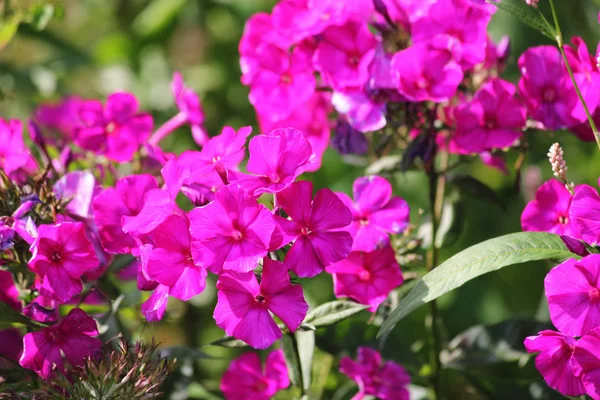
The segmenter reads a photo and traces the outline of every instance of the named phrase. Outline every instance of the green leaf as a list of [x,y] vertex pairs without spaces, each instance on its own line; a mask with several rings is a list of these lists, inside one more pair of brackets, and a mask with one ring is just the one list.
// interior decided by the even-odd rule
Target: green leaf
[[337,323],[356,314],[369,307],[367,306],[349,301],[341,300],[336,300],[319,306],[309,312],[303,323],[308,324],[316,328],[329,326]]
[[507,209],[505,203],[502,197],[486,184],[469,175],[458,175],[451,178],[450,182],[457,186],[462,192],[470,196],[484,200],[494,204],[504,209]]
[[37,329],[41,328],[46,326],[27,317],[9,306],[5,302],[0,302],[0,323],[16,323],[21,324]]
[[544,19],[533,7],[529,6],[522,0],[517,0],[517,2],[510,2],[506,0],[502,0],[500,3],[492,0],[488,0],[488,3],[495,5],[498,8],[507,12],[547,37],[553,40],[556,40],[557,34],[554,28],[550,25]]
[[378,159],[374,162],[365,170],[368,175],[379,174],[393,172],[398,170],[402,157],[401,155],[387,155]]
[[378,334],[378,338],[389,333],[400,320],[419,307],[461,286],[472,279],[487,273],[498,270],[506,266],[532,261],[549,259],[561,261],[576,256],[567,249],[559,236],[542,232],[520,232],[494,238],[473,246],[455,255],[423,277],[413,289],[400,303],[383,324]]
[[212,342],[207,345],[210,346],[218,346],[228,348],[237,348],[248,347],[248,345],[244,342],[240,340],[233,337],[227,336]]
[[17,31],[22,18],[21,13],[16,13],[9,18],[0,21],[0,51],[8,44]]
[[302,389],[303,395],[309,389],[311,382],[312,365],[315,347],[315,335],[313,330],[305,330],[299,329],[293,334],[289,333],[282,336],[282,345],[285,357],[286,364],[290,374],[290,379],[294,385]]
[[153,0],[137,16],[133,23],[133,30],[140,35],[144,37],[155,35],[167,27],[175,18],[187,1],[188,0]]

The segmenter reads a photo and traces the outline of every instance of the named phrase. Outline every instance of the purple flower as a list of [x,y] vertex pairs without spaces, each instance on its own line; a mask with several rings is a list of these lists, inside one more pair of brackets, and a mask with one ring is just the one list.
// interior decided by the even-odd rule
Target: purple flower
[[72,215],[85,219],[92,217],[91,208],[92,200],[96,192],[96,183],[94,175],[88,171],[74,171],[68,173],[63,176],[54,184],[53,191],[58,198],[68,202],[66,209]]
[[535,360],[536,367],[541,374],[548,385],[562,394],[566,396],[579,396],[585,394],[585,390],[580,377],[576,376],[573,366],[573,357],[574,351],[578,345],[576,340],[572,337],[552,330],[547,330],[539,332],[538,336],[531,336],[526,338],[524,344],[528,352],[533,353],[539,353]]
[[269,400],[278,392],[288,387],[290,383],[288,372],[284,357],[283,351],[280,349],[271,352],[266,359],[264,369],[259,356],[255,353],[249,352],[244,354],[232,361],[222,378],[220,388],[225,396],[226,400]]
[[[61,136],[52,138],[51,143],[59,146],[72,137],[73,130],[80,124],[79,110],[84,100],[77,97],[70,96],[62,99],[57,104],[43,104],[35,110],[34,119],[37,123],[48,129],[58,132]],[[44,139],[47,140],[46,136]]]
[[98,335],[96,322],[81,309],[75,308],[62,320],[57,324],[25,335],[23,342],[23,352],[19,362],[22,367],[35,371],[44,379],[49,379],[55,370],[65,373],[64,358],[72,366],[77,366],[82,364],[85,358],[99,350],[102,344],[100,340],[92,337]]
[[81,278],[83,274],[98,267],[99,262],[92,244],[86,235],[83,223],[65,222],[53,225],[40,224],[37,237],[31,247],[32,257],[29,262],[29,267],[41,277],[40,294],[64,303],[81,292],[82,288]]
[[343,357],[340,362],[340,372],[355,380],[359,387],[359,393],[353,398],[360,399],[369,395],[385,400],[409,400],[410,396],[407,387],[410,383],[410,377],[404,368],[392,361],[383,362],[381,355],[376,350],[365,347],[359,347],[357,351],[357,360],[355,361],[348,357]]
[[508,82],[500,79],[493,79],[482,86],[475,94],[474,99],[470,102],[459,106],[455,111],[454,116],[456,120],[456,133],[453,139],[460,148],[476,153],[495,148],[502,148],[511,146],[522,134],[522,129],[525,125],[526,119],[526,112],[519,101],[515,96],[516,88]]
[[392,69],[396,75],[398,91],[408,99],[417,102],[422,101],[445,102],[455,95],[458,87],[463,78],[462,68],[453,60],[449,51],[435,49],[425,44],[418,44],[396,53],[392,60]]
[[600,242],[600,197],[595,189],[587,185],[582,185],[576,188],[569,211],[569,216],[573,223],[576,230],[580,235],[574,237],[582,237],[588,244],[595,245]]
[[544,283],[550,311],[550,317],[554,325],[563,333],[573,336],[582,336],[592,329],[600,326],[600,255],[593,254],[582,258],[581,260],[569,259],[551,270],[546,277]]
[[23,182],[37,171],[37,165],[24,143],[22,133],[22,123],[17,120],[5,120],[0,117],[0,167],[9,178],[16,181]]
[[349,233],[341,230],[347,227],[353,219],[348,209],[330,189],[320,189],[312,200],[313,187],[311,182],[303,181],[294,183],[278,194],[277,199],[284,211],[291,217],[291,221],[283,220],[282,227],[289,238],[296,239],[285,258],[285,265],[300,277],[313,277],[322,272],[325,267],[346,258],[350,252],[352,245],[352,238]]
[[17,310],[21,310],[21,302],[19,298],[19,292],[17,288],[14,283],[11,273],[6,271],[0,271],[0,302],[6,303],[11,307]]
[[388,246],[368,253],[364,252],[353,251],[346,259],[325,268],[327,272],[333,274],[335,297],[348,297],[362,304],[369,305],[369,311],[376,312],[378,307],[387,297],[390,292],[402,284],[403,280],[402,273],[396,260],[394,250]]
[[590,397],[595,400],[600,399],[600,357],[598,351],[600,347],[600,327],[592,330],[578,341],[573,354],[571,365],[574,372],[581,380],[585,389]]
[[[23,346],[23,339],[19,330],[15,328],[6,329],[0,330],[0,355],[13,361],[18,362],[22,354]],[[6,370],[14,367],[12,363],[8,363],[0,357],[0,369]]]
[[313,64],[316,70],[320,72],[322,77],[326,83],[334,88],[339,89],[361,87],[369,80],[369,66],[374,57],[378,40],[369,30],[368,25],[364,22],[349,21],[341,26],[331,26],[322,33],[322,37],[317,46],[313,59]]
[[361,132],[355,129],[345,120],[339,119],[336,125],[335,131],[335,135],[332,141],[332,147],[336,149],[341,154],[352,154],[363,155],[367,153],[369,144],[365,135]]
[[267,255],[272,234],[275,228],[275,222],[271,213],[265,206],[261,205],[240,186],[233,184],[220,189],[215,195],[215,200],[207,205],[193,209],[189,215],[191,223],[190,232],[195,241],[193,245],[194,258],[213,273],[220,273],[222,269],[243,272],[252,271],[260,259]]
[[82,124],[76,128],[73,135],[75,143],[82,148],[105,156],[111,160],[118,162],[126,162],[131,160],[136,152],[147,140],[153,128],[153,120],[149,114],[138,113],[139,104],[134,95],[127,93],[114,93],[109,96],[104,107],[100,102],[94,100],[82,102],[79,113]]
[[218,326],[225,330],[227,334],[241,340],[258,349],[264,349],[270,346],[281,337],[281,331],[269,313],[275,314],[286,326],[293,333],[305,318],[308,306],[304,299],[301,286],[291,284],[287,269],[281,262],[265,258],[263,262],[263,271],[260,285],[252,271],[243,273],[230,271],[221,274],[217,283],[218,295],[218,301],[214,313],[214,317]]
[[352,250],[369,252],[389,244],[389,234],[398,234],[404,231],[408,223],[410,211],[407,202],[398,196],[392,197],[392,185],[385,179],[377,175],[357,178],[353,185],[354,202],[346,193],[336,193],[339,198],[352,212],[352,222],[347,229],[351,234],[354,240]]

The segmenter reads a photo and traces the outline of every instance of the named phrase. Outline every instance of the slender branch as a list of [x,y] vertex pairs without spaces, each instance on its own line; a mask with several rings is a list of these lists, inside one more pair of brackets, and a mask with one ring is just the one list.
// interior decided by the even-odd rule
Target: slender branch
[[582,104],[595,139],[600,150],[600,134],[598,130],[583,96],[579,87],[576,81],[571,67],[569,63],[568,59],[564,50],[564,44],[559,22],[556,10],[554,4],[553,0],[549,0],[550,5],[554,21],[556,32],[557,33],[556,40],[561,54],[566,66],[566,68],[577,93],[578,97]]

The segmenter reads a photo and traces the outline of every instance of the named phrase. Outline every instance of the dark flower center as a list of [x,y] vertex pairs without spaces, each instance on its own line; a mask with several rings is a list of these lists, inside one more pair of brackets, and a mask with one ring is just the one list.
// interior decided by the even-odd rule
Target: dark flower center
[[543,89],[543,91],[542,96],[545,102],[546,102],[550,103],[555,101],[556,96],[556,92],[554,88],[550,87]]
[[303,227],[300,231],[301,235],[306,236],[312,233],[310,228],[305,226],[306,227]]
[[56,261],[60,261],[61,259],[61,254],[58,252],[54,252],[51,257],[51,260]]
[[360,59],[359,55],[354,54],[350,54],[348,58],[348,64],[352,66],[356,66],[360,63]]
[[231,235],[234,240],[237,241],[241,241],[243,237],[243,233],[236,229],[234,229]]
[[565,216],[561,215],[558,220],[560,225],[561,224],[566,225],[568,222],[569,221],[568,216]]
[[255,296],[255,301],[259,304],[264,304],[266,302],[266,298],[261,294],[259,294]]
[[291,84],[293,80],[291,74],[287,72],[283,74],[282,74],[280,78],[281,83],[286,84]]
[[358,276],[360,280],[365,282],[370,281],[371,277],[371,273],[367,270],[363,269],[364,270],[361,270]]
[[590,301],[595,303],[600,301],[600,291],[599,289],[594,287],[588,292],[588,294]]

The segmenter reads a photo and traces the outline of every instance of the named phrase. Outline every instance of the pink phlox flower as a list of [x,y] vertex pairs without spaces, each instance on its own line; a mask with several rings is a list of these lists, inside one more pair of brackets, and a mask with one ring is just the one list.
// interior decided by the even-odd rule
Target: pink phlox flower
[[398,91],[410,101],[422,101],[445,102],[455,95],[458,87],[463,78],[462,68],[453,60],[450,51],[432,48],[426,44],[418,44],[398,52],[393,56],[391,65],[396,78]]
[[123,231],[123,217],[136,217],[142,210],[145,204],[145,197],[148,192],[157,188],[158,184],[155,178],[150,175],[132,175],[118,180],[113,188],[106,188],[95,197],[92,204],[96,224],[102,245],[106,251],[116,254],[125,254],[132,253],[139,246],[130,234]]
[[[579,37],[573,37],[571,41],[574,47],[566,46],[564,48],[578,86],[583,96],[590,113],[594,112],[599,104],[600,98],[600,74],[597,64],[597,60],[591,55],[585,42]],[[572,110],[572,115],[576,120],[585,121],[587,117],[582,103],[579,100],[574,110]]]
[[363,90],[348,90],[343,92],[335,92],[332,97],[332,102],[338,113],[345,116],[347,120],[353,128],[361,132],[371,132],[384,128],[387,122],[386,117],[386,96],[377,96],[377,90],[367,92]]
[[0,117],[0,167],[10,179],[23,183],[36,172],[38,167],[34,159],[25,145],[22,134],[22,123],[17,120],[5,120]]
[[52,225],[39,225],[38,235],[31,247],[32,257],[29,262],[29,267],[41,277],[40,294],[64,303],[81,292],[82,288],[81,278],[83,274],[98,267],[99,261],[94,248],[91,242],[86,235],[84,223],[78,222],[64,222]]
[[6,303],[11,307],[17,310],[21,310],[21,302],[19,298],[19,292],[13,280],[11,272],[5,271],[0,271],[0,302]]
[[291,53],[268,43],[263,43],[256,49],[257,57],[260,62],[254,75],[250,87],[249,100],[259,113],[269,113],[273,119],[285,119],[298,107],[311,98],[315,91],[316,83],[310,58],[312,52],[305,46],[296,46]]
[[130,93],[113,93],[108,97],[104,106],[98,101],[93,100],[82,102],[79,113],[81,120],[81,125],[74,130],[73,134],[75,143],[82,148],[105,156],[112,161],[121,162],[130,161],[141,145],[147,141],[153,128],[153,118],[148,114],[138,112],[139,105],[137,99]]
[[[19,330],[15,328],[6,329],[0,330],[0,355],[17,363],[22,354],[23,346],[23,337]],[[13,363],[8,362],[0,357],[0,369],[5,370],[14,368],[14,365],[10,365]]]
[[331,123],[328,116],[332,109],[330,97],[328,93],[320,92],[316,92],[307,102],[293,110],[291,114],[286,118],[281,120],[276,120],[272,119],[270,113],[260,114],[258,116],[261,131],[268,132],[278,128],[285,128],[292,127],[302,132],[304,136],[309,142],[316,157],[316,162],[306,171],[310,172],[320,169],[322,157],[328,146],[331,134]]
[[392,20],[400,24],[400,26],[404,29],[410,32],[412,23],[427,15],[427,13],[432,4],[436,3],[436,0],[383,0],[384,3]]
[[217,283],[218,295],[218,300],[214,313],[214,317],[218,326],[225,330],[227,334],[245,342],[256,349],[265,349],[270,346],[282,336],[281,330],[274,321],[270,313],[276,315],[286,326],[291,332],[295,331],[304,319],[308,310],[308,306],[304,298],[301,286],[291,284],[287,269],[281,262],[265,258],[263,262],[263,270],[260,285],[252,271],[243,273],[231,271],[221,273]]
[[566,396],[579,396],[585,394],[585,389],[580,378],[575,375],[573,367],[573,355],[578,343],[573,337],[551,330],[540,331],[537,336],[531,336],[526,338],[524,344],[528,352],[533,353],[539,353],[535,360],[536,367],[541,374],[548,385],[562,394]]
[[216,192],[214,201],[204,206],[195,208],[190,212],[189,217],[191,222],[190,233],[195,240],[192,246],[195,259],[204,263],[205,267],[214,273],[220,273],[222,269],[243,272],[252,271],[260,259],[267,255],[272,234],[275,228],[275,222],[272,214],[265,206],[260,204],[239,185],[233,184],[225,187]]
[[42,323],[47,324],[55,323],[60,317],[59,312],[59,307],[48,309],[44,307],[39,303],[34,301],[23,308],[22,313],[29,318]]
[[243,34],[239,43],[238,49],[240,54],[240,66],[242,73],[241,82],[245,85],[250,85],[256,74],[260,69],[260,61],[257,50],[262,43],[270,43],[286,50],[287,45],[282,45],[275,38],[278,36],[272,25],[271,19],[271,15],[262,12],[254,14],[246,20]]
[[121,217],[122,229],[124,233],[132,235],[134,237],[141,237],[153,230],[178,209],[175,203],[175,198],[169,191],[157,188],[148,190],[143,198],[143,205],[140,211],[135,215],[124,215]]
[[70,172],[61,177],[54,185],[53,190],[57,198],[68,202],[66,209],[72,216],[84,219],[88,219],[92,217],[92,210],[91,208],[92,200],[98,191],[95,178],[91,171],[76,171]]
[[34,119],[38,124],[59,134],[61,136],[44,137],[45,140],[59,147],[72,137],[73,130],[80,124],[79,110],[83,100],[74,96],[70,96],[62,99],[57,103],[53,104],[42,104],[35,110]]
[[[521,224],[523,231],[539,231],[571,236],[575,238],[581,238],[575,220],[570,215],[573,197],[564,184],[555,179],[551,179],[540,186],[536,193],[535,199],[528,203],[524,209],[521,218]],[[595,192],[593,189],[586,185],[581,185],[576,189],[587,191],[588,188]]]
[[386,180],[378,175],[357,178],[353,185],[354,202],[346,193],[335,193],[352,213],[352,222],[347,229],[351,234],[354,240],[352,250],[369,252],[381,247],[385,247],[389,242],[389,234],[400,234],[408,226],[410,210],[406,201],[399,197],[392,195],[392,185]]
[[345,88],[354,88],[363,86],[369,79],[369,67],[374,58],[379,40],[370,32],[366,22],[349,21],[341,26],[332,26],[323,32],[313,57],[313,64],[316,70],[320,72],[324,82],[336,89],[341,90]]
[[550,318],[555,326],[563,333],[573,336],[582,336],[592,329],[600,326],[600,255],[594,254],[582,258],[581,260],[569,259],[551,270],[547,275],[544,282],[546,296],[549,304]]
[[554,46],[540,46],[530,48],[519,57],[518,63],[522,76],[518,85],[519,91],[527,106],[529,117],[541,123],[546,129],[553,130],[576,124],[583,121],[573,117],[572,113],[578,102],[576,93],[564,66],[559,50]]
[[572,369],[576,376],[580,378],[586,391],[588,396],[595,400],[600,400],[600,357],[598,350],[600,347],[600,328],[595,328],[582,337],[577,343],[571,362]]
[[227,400],[269,400],[279,391],[288,387],[290,383],[288,371],[285,362],[283,351],[280,349],[271,352],[266,359],[264,369],[261,363],[259,356],[255,353],[245,353],[236,359],[232,361],[222,378],[220,388]]
[[23,352],[19,362],[22,367],[35,371],[44,379],[49,379],[55,370],[65,373],[65,359],[72,366],[81,365],[86,357],[90,356],[100,349],[102,343],[99,339],[92,337],[98,335],[96,322],[81,309],[76,308],[71,310],[67,316],[57,324],[25,335],[23,339]]
[[325,268],[327,272],[333,274],[335,297],[348,297],[362,304],[370,306],[369,311],[375,312],[391,291],[403,283],[402,273],[396,260],[394,250],[390,247],[385,247],[367,253],[363,252],[353,251],[346,259]]
[[209,138],[207,132],[203,126],[205,118],[199,97],[193,90],[185,86],[182,76],[179,72],[174,72],[171,86],[176,104],[180,112],[186,119],[191,128],[193,137],[196,143],[200,146],[204,145]]
[[473,100],[457,107],[454,114],[456,121],[456,133],[453,139],[460,147],[471,152],[480,152],[496,148],[503,148],[511,146],[521,136],[526,120],[526,110],[515,96],[516,92],[515,86],[508,82],[500,79],[494,79],[484,84],[476,93]]
[[340,372],[355,380],[359,387],[359,393],[352,399],[359,400],[369,395],[385,400],[409,400],[410,396],[407,387],[410,383],[410,377],[404,368],[398,364],[392,361],[383,362],[381,355],[376,350],[366,347],[359,347],[357,351],[357,360],[355,361],[347,356],[342,358],[340,362]]
[[277,199],[284,211],[291,217],[291,221],[283,220],[283,227],[289,237],[295,240],[285,259],[285,265],[300,277],[313,277],[322,272],[324,268],[347,257],[352,247],[352,236],[344,230],[352,222],[352,215],[350,211],[336,195],[330,189],[320,189],[312,200],[313,184],[307,180],[294,183],[278,194]]
[[575,192],[569,210],[568,218],[572,221],[574,228],[580,235],[574,236],[583,238],[588,244],[595,245],[600,243],[600,197],[595,189],[587,185],[581,185],[575,188]]
[[258,196],[263,193],[277,193],[286,188],[303,173],[311,169],[316,161],[316,156],[313,152],[310,144],[300,131],[293,128],[274,129],[268,134],[257,135],[250,140],[249,147],[250,155],[246,169],[255,175],[246,176],[236,181],[253,196]]

